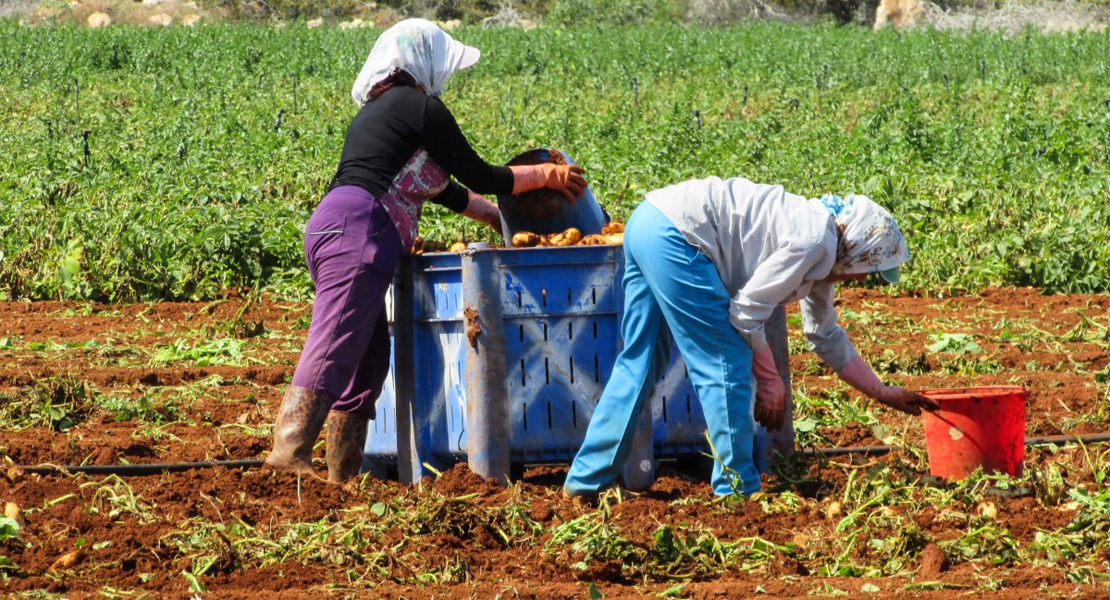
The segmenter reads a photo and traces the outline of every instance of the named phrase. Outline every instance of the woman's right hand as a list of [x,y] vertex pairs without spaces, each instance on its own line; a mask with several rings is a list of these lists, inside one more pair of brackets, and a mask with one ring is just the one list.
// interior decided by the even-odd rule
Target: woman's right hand
[[881,403],[889,407],[911,415],[920,415],[922,409],[930,412],[939,409],[939,405],[936,401],[911,390],[895,386],[885,386],[883,391],[875,398]]
[[577,196],[581,195],[587,186],[587,182],[583,175],[583,169],[576,165],[558,165],[547,163],[539,165],[544,171],[547,182],[545,187],[559,191],[565,194],[572,204]]

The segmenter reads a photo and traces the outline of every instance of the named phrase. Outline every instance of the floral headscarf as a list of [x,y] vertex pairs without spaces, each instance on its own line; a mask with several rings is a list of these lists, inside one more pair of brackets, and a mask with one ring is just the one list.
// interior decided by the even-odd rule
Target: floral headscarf
[[437,96],[442,93],[445,83],[454,72],[468,67],[476,63],[480,56],[480,51],[455,40],[435,24],[423,19],[406,19],[382,33],[371,50],[351,90],[352,97],[360,105],[364,104],[372,87],[398,70],[404,70],[414,78],[415,82],[426,90],[429,94]]
[[840,232],[836,260],[831,274],[856,274],[880,272],[889,280],[897,282],[897,268],[910,258],[908,247],[892,215],[885,209],[863,195],[850,195],[844,198],[827,193],[819,199],[810,201],[820,203],[834,218]]

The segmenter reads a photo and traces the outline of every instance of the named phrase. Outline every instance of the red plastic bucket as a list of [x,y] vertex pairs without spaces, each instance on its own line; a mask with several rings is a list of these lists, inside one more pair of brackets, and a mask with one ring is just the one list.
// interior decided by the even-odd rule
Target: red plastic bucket
[[926,446],[932,475],[953,481],[962,479],[981,467],[988,472],[993,471],[1017,476],[1021,474],[1024,450],[1026,390],[1018,386],[988,386],[975,388],[928,390],[921,393],[938,402],[941,408],[934,412],[923,412]]

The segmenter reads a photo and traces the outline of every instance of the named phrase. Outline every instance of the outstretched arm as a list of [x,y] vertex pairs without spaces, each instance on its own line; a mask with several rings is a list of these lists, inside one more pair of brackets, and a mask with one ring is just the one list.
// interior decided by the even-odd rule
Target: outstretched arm
[[838,373],[839,377],[857,390],[887,406],[912,415],[919,415],[921,409],[932,410],[939,408],[939,404],[932,400],[920,394],[900,387],[885,385],[866,362],[860,356],[854,356]]

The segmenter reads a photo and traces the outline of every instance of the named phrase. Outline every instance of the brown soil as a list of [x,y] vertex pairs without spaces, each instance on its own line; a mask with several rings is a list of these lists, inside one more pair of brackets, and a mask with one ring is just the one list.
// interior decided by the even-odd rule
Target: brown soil
[[[585,561],[581,550],[549,543],[556,527],[595,510],[560,495],[565,466],[534,466],[510,489],[483,480],[461,465],[415,486],[368,478],[342,487],[265,469],[206,469],[137,477],[12,473],[0,479],[0,499],[20,505],[27,524],[17,540],[0,540],[0,557],[8,557],[17,567],[0,567],[0,594],[10,597],[100,598],[122,589],[120,597],[211,598],[590,598],[593,590],[607,598],[638,598],[666,593],[676,598],[789,598],[830,595],[945,598],[973,593],[1004,599],[1055,597],[1108,598],[1110,591],[1097,577],[1076,584],[1063,569],[1027,560],[999,564],[944,555],[943,545],[967,535],[979,521],[974,506],[906,512],[895,502],[884,517],[920,529],[921,545],[907,549],[903,572],[881,577],[823,576],[812,556],[837,554],[841,537],[829,532],[844,515],[831,506],[844,494],[848,480],[885,466],[914,478],[913,456],[899,452],[883,458],[841,457],[808,463],[804,479],[766,478],[767,500],[789,491],[801,498],[795,510],[767,513],[757,501],[727,505],[714,503],[706,480],[665,465],[651,490],[610,507],[609,518],[636,547],[648,547],[662,525],[705,531],[726,542],[756,538],[799,549],[763,564],[686,582],[628,579],[628,566],[606,558]],[[245,307],[243,299],[232,296],[214,303],[104,306],[69,303],[0,303],[0,394],[9,418],[24,418],[33,426],[0,434],[4,471],[11,465],[140,463],[264,458],[282,388],[293,373],[310,306],[268,301]],[[1028,435],[1107,432],[1107,384],[1095,379],[1110,366],[1110,344],[1105,329],[1110,296],[1045,296],[1028,289],[992,289],[975,296],[948,298],[891,297],[871,290],[845,289],[841,299],[842,320],[863,356],[873,363],[914,364],[914,375],[897,375],[898,382],[914,389],[1020,383],[1029,389]],[[1051,499],[1039,494],[994,499],[994,519],[1019,545],[1032,545],[1040,532],[1062,530],[1079,511],[1065,497]],[[169,426],[104,409],[71,416],[77,424],[64,432],[18,410],[19,402],[40,393],[62,406],[93,392],[118,398],[120,405],[164,412]],[[238,365],[197,366],[195,360],[156,361],[159,348],[236,338],[247,358]],[[1051,464],[1070,481],[1095,489],[1083,450],[1028,449],[1027,468]],[[794,387],[813,397],[842,387],[809,352],[793,353]],[[928,352],[936,333],[971,333],[984,352],[959,365],[960,356]],[[830,446],[884,445],[872,428],[854,424],[817,430]],[[877,410],[884,428],[908,448],[922,448],[921,426],[910,417]],[[356,544],[311,546],[319,539],[290,537],[298,524],[318,526],[322,537],[362,536]],[[534,536],[508,530],[507,507],[515,507],[542,529]],[[382,507],[428,521],[379,530]],[[846,557],[863,562],[885,561],[882,550],[859,543]],[[1069,564],[1098,573],[1110,572],[1110,550],[1099,561]],[[209,564],[198,592],[183,573]],[[232,528],[278,541],[279,548],[230,533]],[[873,535],[897,529],[874,515]],[[66,567],[54,563],[75,550],[78,561]],[[1089,456],[1098,456],[1106,447],[1091,446]]]

